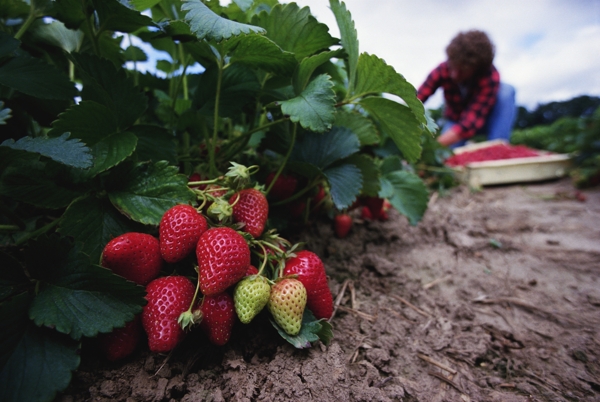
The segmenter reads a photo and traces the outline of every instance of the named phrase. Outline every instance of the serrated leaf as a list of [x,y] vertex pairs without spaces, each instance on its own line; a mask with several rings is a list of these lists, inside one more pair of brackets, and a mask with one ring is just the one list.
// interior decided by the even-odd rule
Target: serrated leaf
[[316,53],[328,49],[330,46],[338,44],[338,40],[332,37],[329,33],[329,29],[326,25],[319,22],[310,14],[310,10],[307,6],[301,9],[295,2],[284,5],[277,4],[271,9],[270,13],[264,12],[254,16],[251,23],[266,29],[266,36],[275,42],[283,49],[294,54],[297,61],[301,60]]
[[133,153],[136,148],[138,139],[132,132],[119,132],[106,136],[92,147],[92,152],[94,160],[94,166],[86,173],[86,177],[93,177],[102,172],[106,171],[112,167],[117,165],[123,161]]
[[307,57],[303,59],[294,73],[293,79],[292,81],[295,93],[300,94],[305,88],[315,70],[320,66],[334,57],[338,57],[342,54],[342,50],[338,48],[338,50],[322,52],[313,56]]
[[134,46],[129,46],[124,50],[124,55],[127,61],[138,62],[144,62],[148,60],[148,58],[145,52],[140,47]]
[[340,4],[339,0],[330,0],[330,6],[335,16],[338,27],[339,27],[342,45],[348,55],[348,77],[349,81],[348,86],[349,87],[348,96],[352,93],[354,88],[359,55],[359,44],[354,22],[350,13],[347,9],[344,1]]
[[67,27],[71,29],[78,29],[85,20],[86,18],[85,8],[88,3],[83,3],[79,0],[54,0],[51,16],[58,20],[62,21],[65,25]]
[[242,11],[246,12],[252,5],[254,1],[255,0],[233,0],[234,2]]
[[117,31],[130,33],[147,26],[156,26],[151,18],[142,14],[137,11],[127,7],[116,0],[92,0],[95,9],[99,20],[99,24],[103,30],[110,31]]
[[187,12],[184,19],[190,26],[191,31],[195,34],[198,39],[214,40],[220,42],[221,40],[244,34],[255,33],[265,33],[264,29],[259,27],[240,23],[220,17],[211,10],[199,0],[184,0],[181,10]]
[[325,132],[331,128],[335,118],[335,92],[332,90],[333,84],[328,75],[323,74],[316,77],[309,83],[304,91],[297,97],[287,100],[279,102],[283,113],[290,116],[292,122],[299,123],[304,128],[316,132]]
[[403,163],[401,158],[397,155],[391,155],[384,158],[380,166],[381,174],[384,175],[394,172],[394,171],[403,170]]
[[108,107],[98,102],[86,100],[74,105],[59,115],[59,119],[52,123],[52,130],[47,134],[51,137],[58,137],[68,132],[73,137],[82,140],[87,146],[93,146],[107,136],[112,134],[118,131],[117,115]]
[[4,32],[0,32],[0,58],[4,57],[14,52],[18,49],[20,45],[20,41],[16,39],[11,35]]
[[71,380],[71,373],[79,366],[80,358],[78,353],[79,343],[48,328],[39,328],[32,324],[27,317],[27,309],[29,305],[29,297],[26,292],[0,305],[0,400],[8,402],[33,401],[46,401],[53,400],[57,392],[64,390],[69,384]]
[[303,314],[302,323],[300,331],[297,335],[292,336],[288,334],[272,319],[270,319],[272,325],[284,339],[298,349],[304,349],[309,348],[313,345],[311,343],[320,340],[325,344],[328,345],[333,337],[333,333],[331,329],[331,325],[323,319],[317,320],[313,313],[309,309],[305,309]]
[[355,201],[363,186],[363,179],[361,170],[356,166],[350,163],[346,163],[327,168],[323,172],[330,186],[330,191],[332,198],[334,204],[339,211],[347,208]]
[[142,307],[145,303],[145,292],[144,288],[115,275],[111,271],[99,266],[86,265],[85,260],[74,258],[69,264],[77,262],[77,267],[63,267],[59,273],[59,277],[54,278],[51,282],[42,284],[40,291],[32,303],[29,313],[31,319],[39,326],[52,326],[58,331],[68,335],[77,340],[83,336],[93,337],[100,333],[106,333],[117,327],[122,327],[142,311]]
[[228,40],[224,45],[227,50],[231,50],[230,63],[241,63],[251,67],[258,68],[276,74],[291,74],[297,63],[293,54],[282,50],[277,44],[265,36],[254,34],[239,36]]
[[105,106],[117,117],[116,121],[119,129],[124,130],[135,122],[147,108],[147,100],[144,94],[134,84],[132,79],[127,76],[124,69],[117,70],[111,61],[89,54],[80,54],[74,53],[73,57],[77,68],[82,77],[83,84],[82,101],[93,101]]
[[143,224],[158,225],[164,213],[173,206],[179,203],[192,203],[196,198],[195,193],[191,191],[187,185],[188,179],[185,175],[179,174],[177,168],[169,165],[167,161],[158,161],[160,162],[138,164],[128,171],[116,172],[118,182],[116,187],[110,190],[109,197],[114,206],[131,219]]
[[363,185],[360,193],[369,196],[376,196],[380,190],[380,172],[377,165],[371,156],[363,153],[358,153],[347,158],[347,162],[354,165],[360,169],[362,177]]
[[[260,84],[255,73],[244,65],[234,64],[223,71],[223,74],[220,92],[219,115],[226,117],[236,117],[243,109],[248,104],[255,101],[256,95],[260,89]],[[198,109],[200,114],[213,117],[217,90],[217,77],[218,71],[216,66],[211,66],[201,75],[193,102],[194,107]]]
[[422,148],[421,143],[422,127],[414,115],[409,108],[399,103],[388,99],[375,97],[361,99],[360,104],[380,126],[382,131],[392,139],[407,161],[414,164],[420,157]]
[[365,116],[357,112],[342,110],[338,110],[336,116],[335,125],[347,128],[357,135],[362,146],[378,144],[380,140],[377,129],[372,120]]
[[375,94],[386,93],[398,96],[403,100],[413,113],[415,118],[422,124],[427,124],[424,107],[422,103],[416,96],[416,88],[411,84],[400,74],[395,71],[393,67],[386,64],[384,60],[376,56],[364,53],[359,56],[356,77],[356,84],[353,91],[354,97],[361,97],[370,94]]
[[416,225],[421,219],[426,211],[429,197],[427,188],[423,181],[416,175],[405,171],[395,171],[382,176],[381,181],[382,192],[380,190],[380,197],[387,198],[396,210],[408,218],[410,225]]
[[33,31],[33,34],[36,39],[60,48],[69,53],[79,50],[80,47],[83,40],[84,35],[82,31],[69,29],[60,21],[53,21],[50,23],[37,25]]
[[173,165],[177,165],[177,150],[174,136],[168,132],[165,128],[159,126],[149,125],[134,125],[129,129],[138,139],[135,149],[135,153],[139,161],[152,161],[156,162],[164,159]]
[[65,236],[69,236],[82,245],[82,252],[90,256],[91,262],[99,262],[101,253],[105,245],[113,238],[127,232],[141,232],[145,229],[139,224],[126,219],[107,199],[101,199],[89,196],[77,200],[70,205],[63,215],[58,228],[58,232]]
[[291,161],[309,163],[321,169],[323,169],[359,151],[360,145],[357,136],[347,129],[340,127],[334,127],[331,131],[325,134],[318,134],[309,132],[305,132],[296,142],[290,158]]
[[42,137],[24,137],[15,142],[11,139],[4,141],[0,146],[4,146],[13,149],[39,154],[65,165],[78,168],[89,168],[92,164],[92,156],[89,149],[78,139],[69,139],[69,134],[65,133],[59,137],[54,138]]
[[77,94],[77,90],[73,82],[68,79],[67,75],[61,72],[53,66],[45,62],[41,59],[32,57],[23,53],[18,56],[12,58],[0,66],[0,84],[35,97],[45,99],[70,100],[74,98]]

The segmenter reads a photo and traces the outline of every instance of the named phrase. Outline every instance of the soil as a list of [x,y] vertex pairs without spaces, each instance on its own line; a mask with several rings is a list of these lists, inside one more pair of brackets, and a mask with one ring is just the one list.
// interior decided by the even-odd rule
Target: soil
[[405,217],[392,210],[388,221],[356,221],[347,239],[336,239],[329,221],[317,222],[299,236],[308,248],[323,257],[337,309],[331,320],[335,337],[328,346],[318,342],[308,349],[297,350],[280,337],[262,314],[250,325],[236,324],[232,338],[225,347],[211,347],[203,336],[193,333],[170,355],[151,354],[143,347],[124,361],[113,364],[84,348],[80,369],[74,373],[71,385],[57,401],[492,401],[600,401],[600,187],[582,192],[588,199],[580,201],[569,178],[556,181],[484,188],[477,192],[461,185],[443,196],[433,193],[424,219],[416,226],[410,226]]

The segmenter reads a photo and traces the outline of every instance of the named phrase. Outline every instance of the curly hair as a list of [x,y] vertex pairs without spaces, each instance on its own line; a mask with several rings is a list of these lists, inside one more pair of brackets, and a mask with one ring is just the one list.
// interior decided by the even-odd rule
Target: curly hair
[[450,62],[458,65],[469,66],[474,68],[478,71],[489,68],[492,64],[495,52],[495,47],[485,32],[477,30],[469,30],[471,31],[461,32],[454,37],[446,48],[446,53]]

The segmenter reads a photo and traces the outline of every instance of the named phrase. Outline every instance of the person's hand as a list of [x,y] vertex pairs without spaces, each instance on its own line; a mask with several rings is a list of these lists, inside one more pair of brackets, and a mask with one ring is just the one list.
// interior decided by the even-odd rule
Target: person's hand
[[454,126],[444,133],[437,138],[437,141],[442,145],[447,147],[461,140],[461,138],[458,133]]

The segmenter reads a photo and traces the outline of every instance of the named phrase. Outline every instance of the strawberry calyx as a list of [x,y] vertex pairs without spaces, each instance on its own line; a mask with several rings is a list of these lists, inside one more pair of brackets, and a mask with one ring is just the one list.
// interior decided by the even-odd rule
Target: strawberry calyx
[[[196,288],[189,307],[187,310],[180,314],[177,321],[178,323],[184,331],[191,329],[195,325],[201,322],[202,318],[202,313],[200,309],[195,310],[194,307],[196,304],[196,300],[198,296],[200,287],[200,282],[201,281],[197,280]],[[197,273],[199,269],[197,265],[195,269]]]

